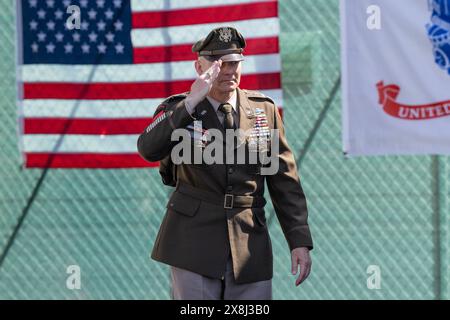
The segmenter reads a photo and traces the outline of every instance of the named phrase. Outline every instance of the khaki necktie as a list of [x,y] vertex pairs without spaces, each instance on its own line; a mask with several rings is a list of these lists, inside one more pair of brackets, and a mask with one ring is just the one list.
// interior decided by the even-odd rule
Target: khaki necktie
[[224,113],[225,117],[224,122],[223,124],[225,129],[235,129],[233,116],[232,113],[233,107],[228,103],[224,103],[219,106],[218,110]]

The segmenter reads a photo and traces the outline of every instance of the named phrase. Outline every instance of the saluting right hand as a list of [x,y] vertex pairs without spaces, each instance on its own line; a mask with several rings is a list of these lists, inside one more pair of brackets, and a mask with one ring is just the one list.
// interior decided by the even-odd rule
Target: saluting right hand
[[194,82],[191,87],[191,91],[186,98],[186,100],[193,108],[205,98],[211,89],[213,83],[216,79],[219,74],[221,65],[223,61],[219,60],[215,61],[209,69],[199,76],[197,78]]

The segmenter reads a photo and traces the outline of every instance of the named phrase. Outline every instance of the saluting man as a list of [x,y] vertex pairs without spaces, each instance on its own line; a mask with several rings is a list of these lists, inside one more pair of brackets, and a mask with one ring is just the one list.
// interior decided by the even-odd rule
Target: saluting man
[[[199,55],[194,65],[199,77],[192,84],[190,92],[168,97],[156,110],[153,121],[140,136],[137,144],[140,155],[148,161],[160,161],[160,172],[164,184],[175,186],[150,257],[171,266],[172,299],[272,299],[273,254],[264,211],[264,182],[266,181],[274,208],[291,253],[291,270],[294,275],[301,269],[295,282],[297,286],[307,278],[311,269],[310,251],[313,245],[307,220],[308,216],[306,199],[300,182],[294,157],[287,143],[282,120],[274,101],[259,92],[239,89],[245,41],[242,35],[233,27],[221,27],[213,30],[203,39],[193,45],[192,50]],[[218,130],[224,132],[238,129],[246,133],[239,141],[248,156],[268,141],[272,159],[277,161],[277,171],[265,175],[263,161],[241,163],[224,161],[195,163],[174,161],[172,152],[179,141],[172,141],[172,133],[177,130],[189,130],[193,149],[198,148],[205,150],[211,142],[207,139],[208,131]],[[270,149],[274,141],[278,144],[278,149]],[[277,130],[276,142],[270,133]]]

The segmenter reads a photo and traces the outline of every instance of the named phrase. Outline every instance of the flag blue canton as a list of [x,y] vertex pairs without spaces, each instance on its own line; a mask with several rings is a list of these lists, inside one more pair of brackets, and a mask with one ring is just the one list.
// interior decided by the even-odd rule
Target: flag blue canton
[[[133,62],[133,50],[131,40],[131,7],[130,0],[22,0],[22,6],[23,64],[129,64]],[[71,30],[67,28],[66,23],[71,14],[66,11],[71,4],[80,7],[81,18],[80,28]]]

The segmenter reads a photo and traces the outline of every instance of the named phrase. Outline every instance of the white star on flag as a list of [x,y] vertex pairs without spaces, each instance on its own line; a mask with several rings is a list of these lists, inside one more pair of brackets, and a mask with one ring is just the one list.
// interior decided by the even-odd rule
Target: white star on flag
[[83,53],[89,53],[90,49],[90,46],[87,44],[85,43],[81,46],[82,48]]
[[63,18],[63,12],[59,9],[54,13],[55,15],[55,19],[59,20]]
[[100,20],[97,24],[98,30],[100,31],[104,31],[106,27],[106,23],[102,20]]
[[111,11],[112,10],[108,8],[108,9],[105,13],[106,18],[109,19],[113,19],[114,13],[115,12]]
[[107,47],[103,44],[105,43],[101,43],[101,44],[97,46],[99,52],[102,53],[106,53],[106,51]]
[[86,29],[87,31],[89,27],[89,23],[85,21],[84,20],[81,24],[81,29],[86,31]]
[[64,46],[65,50],[65,53],[72,53],[73,49],[73,45],[72,45],[69,43],[68,43]]
[[74,42],[79,42],[80,40],[80,34],[77,32],[76,32],[72,35]]
[[88,35],[91,42],[96,42],[97,40],[98,35],[94,32],[93,31]]
[[57,41],[58,42],[62,42],[64,37],[64,35],[60,32],[58,32],[55,36],[55,37]]
[[34,53],[38,52],[38,48],[39,48],[38,44],[35,42],[33,42],[32,46],[31,44],[32,50]]
[[120,20],[117,20],[114,24],[116,31],[118,31],[122,30],[123,24]]
[[117,53],[123,54],[124,52],[124,46],[120,43],[118,43],[115,47]]
[[109,32],[106,34],[107,41],[109,42],[113,42],[115,37],[115,35],[113,33]]
[[38,23],[34,20],[33,19],[30,23],[30,29],[32,30],[36,30],[38,25]]
[[36,13],[38,14],[38,18],[41,19],[45,19],[46,13],[43,9],[41,9]]
[[96,19],[97,12],[95,10],[91,9],[88,13],[89,17],[89,19],[94,20]]
[[55,23],[54,22],[50,20],[51,21],[47,22],[47,26],[48,30],[54,30],[55,27]]
[[44,42],[46,38],[46,34],[44,32],[40,31],[37,35],[38,37],[38,41],[40,42]]
[[48,53],[53,53],[55,49],[55,46],[51,41],[46,47]]

